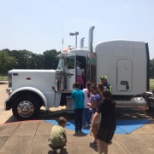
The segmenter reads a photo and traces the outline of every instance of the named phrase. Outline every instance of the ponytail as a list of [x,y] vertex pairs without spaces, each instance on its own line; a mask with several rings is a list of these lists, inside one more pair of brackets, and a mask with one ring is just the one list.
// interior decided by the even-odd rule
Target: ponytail
[[90,95],[90,90],[91,82],[87,82],[86,85],[86,86],[88,90],[87,98],[88,97],[89,99]]

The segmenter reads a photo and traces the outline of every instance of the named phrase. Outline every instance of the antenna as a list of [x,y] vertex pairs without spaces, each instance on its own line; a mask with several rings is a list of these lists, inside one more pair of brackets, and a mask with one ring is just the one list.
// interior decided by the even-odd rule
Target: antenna
[[61,52],[63,52],[64,42],[63,36],[62,38],[62,47]]

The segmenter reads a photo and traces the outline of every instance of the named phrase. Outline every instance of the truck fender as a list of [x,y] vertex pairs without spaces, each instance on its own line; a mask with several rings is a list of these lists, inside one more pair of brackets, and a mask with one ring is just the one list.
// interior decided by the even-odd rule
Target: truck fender
[[39,95],[42,99],[44,103],[46,110],[48,109],[47,101],[45,95],[39,90],[35,88],[31,87],[24,87],[17,89],[11,93],[11,96],[10,94],[7,100],[8,102],[16,93],[27,90],[28,91],[32,91]]

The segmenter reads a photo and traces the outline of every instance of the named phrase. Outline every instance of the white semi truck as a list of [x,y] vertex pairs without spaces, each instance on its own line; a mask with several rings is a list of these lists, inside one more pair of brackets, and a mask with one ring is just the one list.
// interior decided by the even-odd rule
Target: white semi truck
[[[45,106],[46,111],[51,107],[57,107],[61,105],[67,105],[66,97],[70,95],[73,89],[73,85],[76,81],[76,63],[77,61],[81,62],[83,67],[85,71],[85,82],[89,80],[96,83],[100,82],[100,76],[104,75],[108,75],[108,81],[112,86],[112,97],[116,102],[117,108],[121,109],[122,108],[134,110],[138,109],[145,111],[147,104],[143,96],[148,96],[143,94],[149,89],[149,55],[148,44],[143,42],[125,41],[123,40],[119,41],[115,41],[105,42],[99,43],[93,46],[93,34],[94,26],[92,26],[89,31],[89,49],[80,48],[71,50],[67,52],[61,54],[56,57],[59,58],[59,63],[56,70],[23,70],[13,69],[8,72],[9,81],[7,91],[9,95],[5,103],[5,110],[8,110],[12,108],[13,114],[18,120],[23,120],[32,119],[38,116],[41,106]],[[153,93],[148,93],[149,98]],[[150,107],[154,107],[152,102]]]

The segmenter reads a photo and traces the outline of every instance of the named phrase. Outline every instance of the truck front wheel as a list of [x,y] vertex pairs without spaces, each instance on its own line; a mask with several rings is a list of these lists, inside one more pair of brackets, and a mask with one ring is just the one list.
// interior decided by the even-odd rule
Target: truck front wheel
[[148,105],[149,111],[154,111],[154,98],[153,97],[149,97],[148,100]]
[[39,115],[40,109],[39,102],[34,97],[30,96],[22,96],[20,97],[13,102],[12,112],[16,119],[21,120],[30,120],[35,118]]

